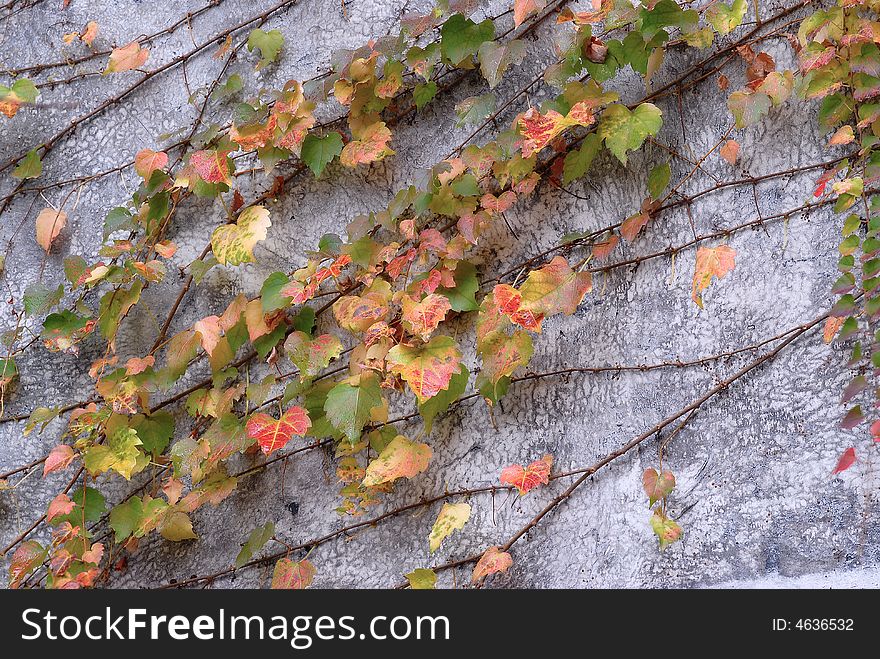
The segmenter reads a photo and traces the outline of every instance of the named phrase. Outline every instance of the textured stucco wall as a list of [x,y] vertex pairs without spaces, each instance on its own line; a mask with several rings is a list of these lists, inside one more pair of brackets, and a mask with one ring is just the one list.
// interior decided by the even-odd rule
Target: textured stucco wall
[[[668,447],[665,459],[680,483],[670,505],[685,530],[684,540],[661,555],[652,534],[639,475],[658,460],[654,440],[603,470],[514,547],[514,568],[490,583],[502,587],[588,587],[810,585],[877,586],[880,560],[875,467],[864,461],[836,479],[829,475],[842,449],[868,446],[863,435],[838,429],[845,347],[824,345],[814,331],[700,410]],[[754,343],[815,317],[831,304],[839,221],[827,209],[734,235],[728,243],[737,250],[737,269],[707,292],[705,312],[690,301],[694,250],[601,275],[576,316],[552,319],[537,340],[533,371],[572,366],[645,363],[701,357]],[[692,400],[750,360],[749,354],[694,368],[618,374],[576,375],[515,385],[491,418],[482,402],[471,401],[439,420],[429,440],[435,456],[428,472],[396,488],[387,509],[450,489],[494,483],[502,466],[552,453],[562,470],[588,465]],[[326,231],[342,232],[352,216],[383,207],[396,190],[412,181],[470,133],[452,121],[455,102],[486,90],[474,74],[394,133],[396,156],[366,171],[333,167],[325,179],[299,178],[274,205],[269,239],[257,249],[259,263],[237,268],[217,268],[188,298],[173,327],[180,328],[221,307],[239,291],[254,294],[267,273],[292,268]],[[240,482],[238,492],[216,508],[204,507],[194,517],[198,542],[173,544],[152,536],[111,583],[120,587],[149,586],[229,566],[250,529],[271,519],[286,540],[297,544],[347,523],[333,512],[338,498],[332,456],[315,450]],[[310,557],[318,568],[317,587],[381,587],[397,584],[404,572],[474,553],[506,539],[566,485],[559,481],[527,497],[474,497],[472,519],[431,558],[426,539],[440,504],[319,547]],[[500,225],[481,247],[482,271],[493,274],[557,243],[567,232],[594,229],[618,221],[640,206],[649,168],[669,157],[661,148],[647,145],[626,170],[604,155],[587,180],[570,186],[579,199],[548,186],[507,214],[516,236]],[[195,115],[181,70],[177,68],[149,82],[126,102],[82,126],[43,163],[46,182],[124,163],[143,147],[158,148],[160,135],[186,127]],[[242,57],[229,71],[242,73],[251,91],[323,71],[334,48],[355,47],[395,29],[402,9],[424,6],[425,2],[365,0],[334,1],[304,0],[267,24],[287,37],[281,63],[254,76],[252,58]],[[65,49],[60,37],[94,19],[101,25],[98,45],[123,44],[138,34],[154,32],[203,2],[73,1],[66,12],[48,0],[3,22],[0,61],[6,67],[56,59]],[[828,159],[827,138],[815,129],[814,109],[793,100],[756,128],[732,134],[742,144],[742,159],[734,168],[713,155],[703,167],[722,181],[743,174],[757,175]],[[45,92],[42,101],[53,106],[0,122],[2,160],[41,140],[136,78],[131,74],[91,79]],[[84,397],[89,390],[89,345],[79,359],[33,350],[19,361],[22,378],[6,409],[8,415]],[[723,96],[712,78],[682,96],[683,118],[675,95],[658,101],[666,120],[658,138],[695,158],[712,146],[731,122]],[[88,185],[42,275],[48,284],[61,281],[61,260],[66,254],[96,255],[104,215],[136,185],[131,170]],[[33,239],[31,197],[21,197],[0,221],[0,245],[15,241],[2,281],[3,294],[20,300],[25,286],[39,277],[43,253]],[[190,27],[154,45],[149,66],[163,63],[272,2],[226,0]],[[0,540],[4,545],[35,519],[69,474],[43,480],[37,472],[12,492],[0,493]],[[117,343],[120,356],[143,355],[181,280],[173,270],[164,286],[151,287]],[[691,209],[696,232],[701,235],[757,216],[752,190],[744,186],[701,198]],[[177,266],[195,258],[221,213],[216,204],[187,202],[170,235],[180,245]],[[23,423],[0,425],[0,472],[45,455],[62,429],[58,420],[41,435],[22,436]],[[756,200],[764,216],[799,206],[809,199],[814,172],[760,184]],[[693,234],[684,211],[663,214],[624,254],[634,256],[684,242]],[[530,60],[496,91],[504,99],[553,59],[548,25],[538,31]],[[186,65],[186,80],[192,90],[209,83],[221,64],[204,54]],[[662,85],[698,55],[671,55],[655,80]],[[222,585],[264,586],[272,567],[242,573]],[[628,102],[644,94],[641,81],[625,77],[614,85]],[[792,64],[787,44],[778,38],[768,44],[781,66]],[[469,567],[441,575],[442,586],[467,583]],[[691,193],[712,185],[712,178],[700,172],[685,187]],[[118,500],[126,489],[101,478],[100,486]],[[474,340],[462,322],[460,340],[471,357]],[[727,67],[734,88],[742,83],[741,65]],[[673,181],[687,172],[687,164],[672,159]],[[222,124],[232,109],[214,108],[211,117]],[[258,177],[242,190],[264,190],[267,184]],[[46,193],[54,204],[67,192]],[[4,195],[12,183],[4,176],[0,189]]]

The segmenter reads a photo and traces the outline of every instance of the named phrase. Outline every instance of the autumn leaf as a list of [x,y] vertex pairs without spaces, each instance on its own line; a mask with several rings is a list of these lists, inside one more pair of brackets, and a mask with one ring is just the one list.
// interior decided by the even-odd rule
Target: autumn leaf
[[544,457],[531,463],[525,468],[519,464],[510,465],[502,470],[500,480],[502,484],[514,486],[518,490],[520,495],[524,495],[539,485],[547,485],[553,461],[552,455],[545,455]]
[[207,183],[219,183],[231,186],[232,182],[230,168],[226,151],[216,150],[200,150],[193,153],[190,157],[189,163],[200,178]]
[[518,123],[519,129],[524,138],[522,149],[523,158],[529,158],[540,151],[545,147],[567,127],[565,117],[558,112],[551,109],[545,114],[541,114],[534,106],[520,117]]
[[13,83],[11,87],[0,85],[0,113],[10,118],[16,115],[22,104],[31,104],[35,102],[39,94],[39,91],[32,81],[26,78],[21,78]]
[[558,313],[573,314],[586,294],[592,290],[591,274],[587,272],[574,272],[563,256],[556,256],[548,265],[531,272],[519,290],[522,297],[522,307],[535,313],[550,316]]
[[642,230],[650,220],[650,215],[644,212],[640,212],[627,218],[621,223],[620,232],[623,238],[630,242],[634,241]]
[[840,457],[837,464],[832,472],[832,475],[838,474],[850,468],[856,461],[856,454],[854,448],[850,447],[843,452]]
[[47,551],[37,542],[32,540],[28,540],[21,543],[12,556],[9,566],[9,589],[17,589],[24,579],[46,559],[47,555]]
[[76,456],[75,452],[71,446],[64,444],[59,444],[52,448],[47,457],[44,463],[43,472],[44,477],[49,474],[67,468]]
[[661,551],[666,549],[666,547],[680,539],[682,534],[682,529],[676,522],[669,518],[659,510],[656,510],[651,518],[651,527],[655,534],[658,538]]
[[343,296],[333,304],[333,312],[340,327],[352,332],[364,332],[376,322],[384,319],[388,313],[391,296],[391,285],[383,279],[376,279],[370,287],[360,296]]
[[737,161],[740,149],[740,145],[734,140],[726,140],[719,150],[719,153],[723,159],[727,161],[729,164],[734,165]]
[[471,513],[471,506],[466,503],[454,504],[444,503],[433,526],[429,536],[429,544],[430,552],[433,553],[438,549],[443,540],[456,530],[461,530],[470,517]]
[[388,146],[392,136],[391,132],[384,122],[378,122],[369,126],[360,133],[359,138],[348,143],[342,150],[340,156],[340,162],[347,167],[355,167],[360,164],[367,164],[381,160],[385,157],[395,153]]
[[367,466],[366,475],[362,482],[363,486],[375,486],[390,482],[402,477],[411,478],[425,470],[430,462],[433,453],[431,448],[426,444],[411,441],[402,435],[398,435],[381,451],[380,455]]
[[434,293],[427,295],[422,301],[416,301],[406,295],[402,301],[402,321],[406,329],[412,334],[426,340],[443,320],[452,306],[448,298],[439,294]]
[[215,229],[212,235],[211,244],[213,253],[219,263],[227,265],[236,265],[254,261],[253,249],[258,242],[266,238],[267,230],[271,225],[268,210],[261,206],[253,206],[243,210],[235,224],[224,225]]
[[144,180],[149,180],[154,171],[164,169],[168,163],[168,155],[163,152],[157,152],[150,149],[143,149],[135,155],[135,170]]
[[56,517],[70,514],[75,507],[75,503],[64,493],[60,493],[51,501],[47,509],[46,518],[47,522],[51,523]]
[[306,589],[312,582],[317,571],[313,564],[307,559],[295,562],[287,558],[282,558],[276,563],[271,584],[271,589]]
[[93,21],[89,21],[86,26],[80,37],[81,40],[89,46],[91,46],[99,31],[99,26],[97,22]]
[[275,451],[281,449],[292,439],[293,435],[303,437],[311,426],[311,422],[307,411],[301,407],[293,406],[284,412],[282,416],[277,420],[265,413],[258,413],[251,416],[246,425],[247,436],[257,441],[265,455],[269,455]]
[[402,344],[396,346],[388,352],[387,361],[390,371],[400,375],[407,383],[421,404],[443,390],[447,389],[452,376],[460,371],[462,354],[452,336],[435,336],[429,343],[418,346],[413,346]]
[[495,573],[506,572],[513,564],[512,558],[509,553],[501,551],[500,547],[493,546],[488,548],[479,560],[473,571],[472,578],[472,583],[477,583],[487,576]]
[[829,147],[832,146],[846,145],[854,141],[855,137],[852,126],[848,125],[844,125],[839,128],[830,139],[829,143]]
[[642,481],[644,490],[649,499],[649,505],[652,506],[659,500],[667,497],[673,490],[676,484],[675,477],[672,472],[666,471],[659,473],[655,468],[648,468],[643,474]]
[[66,225],[68,214],[62,210],[57,210],[50,208],[44,208],[38,215],[36,221],[36,239],[39,245],[48,253],[51,249],[51,245]]
[[139,43],[135,41],[130,43],[123,47],[113,49],[110,55],[108,64],[103,74],[128,71],[139,68],[145,63],[149,56],[150,51],[141,47]]
[[736,252],[728,246],[724,245],[712,248],[700,247],[697,251],[695,272],[693,280],[692,299],[702,310],[703,307],[701,292],[709,286],[713,277],[721,279],[729,272],[734,269]]
[[771,106],[771,100],[768,94],[747,90],[734,92],[728,99],[728,107],[735,120],[735,126],[740,129],[753,125],[760,121],[768,113]]
[[519,27],[526,19],[540,11],[546,6],[546,0],[514,0],[514,15],[515,27]]
[[845,317],[841,317],[829,316],[826,320],[823,331],[823,341],[827,344],[831,342],[845,322]]
[[300,370],[300,379],[305,380],[317,376],[330,362],[341,354],[343,350],[342,342],[334,335],[326,334],[313,338],[301,331],[294,331],[288,337],[283,346],[291,361]]

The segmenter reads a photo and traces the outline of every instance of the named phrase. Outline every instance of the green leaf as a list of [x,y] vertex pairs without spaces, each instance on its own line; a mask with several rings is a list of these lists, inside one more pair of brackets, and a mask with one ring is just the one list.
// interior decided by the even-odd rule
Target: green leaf
[[771,99],[767,94],[748,91],[738,91],[731,94],[728,99],[728,106],[735,120],[736,127],[741,129],[752,125],[760,121],[769,112],[771,105]]
[[475,295],[479,288],[479,283],[477,278],[475,265],[468,261],[459,261],[454,274],[455,288],[440,288],[436,291],[445,296],[451,304],[451,309],[457,312],[464,312],[477,310],[479,306],[475,299]]
[[503,44],[492,41],[487,41],[478,48],[478,57],[482,74],[489,84],[490,89],[495,88],[501,81],[504,74],[510,66],[520,64],[526,55],[527,49],[526,43],[520,40],[513,40]]
[[111,528],[115,534],[115,541],[119,543],[131,536],[140,526],[143,515],[143,503],[141,499],[137,497],[134,497],[116,506],[110,511],[109,522]]
[[437,580],[437,576],[432,570],[424,568],[417,568],[412,572],[405,575],[412,589],[435,589],[435,585]]
[[99,444],[88,447],[83,453],[84,465],[92,476],[97,476],[107,471],[114,470],[129,481],[133,474],[143,469],[148,461],[145,455],[137,448],[143,444],[133,428],[119,428],[105,444]]
[[136,432],[138,437],[141,441],[143,450],[156,455],[161,454],[167,448],[174,433],[175,425],[173,416],[169,413],[160,411],[150,415],[138,414],[131,418],[130,425]]
[[669,163],[663,163],[654,167],[651,171],[648,178],[648,190],[652,198],[659,199],[669,183],[671,176],[671,169]]
[[459,67],[468,58],[476,54],[483,43],[494,38],[495,30],[493,20],[487,19],[478,24],[460,14],[454,14],[443,25],[441,29],[441,53],[445,60],[454,66]]
[[602,138],[595,133],[590,133],[584,138],[582,146],[579,149],[571,151],[565,157],[563,168],[563,184],[567,185],[573,181],[585,175],[602,146]]
[[468,125],[473,125],[481,122],[491,115],[496,110],[496,96],[491,93],[487,93],[480,96],[467,98],[456,105],[455,110],[457,117],[456,127]]
[[272,30],[267,32],[260,29],[255,29],[250,34],[247,43],[247,48],[251,53],[257,48],[260,52],[261,58],[256,68],[258,70],[275,61],[284,43],[284,38],[280,31],[276,30]]
[[447,389],[441,391],[419,406],[419,411],[424,421],[425,429],[425,433],[428,434],[432,431],[433,422],[436,417],[446,411],[450,406],[454,402],[465,392],[470,374],[466,366],[462,365],[460,372],[452,376]]
[[433,80],[426,83],[417,83],[413,91],[413,99],[418,110],[420,110],[436,96],[438,89],[437,85]]
[[245,544],[244,544],[235,561],[235,567],[240,568],[250,561],[255,554],[271,539],[275,532],[275,526],[273,522],[269,522],[264,525],[256,528],[251,532]]
[[717,3],[708,7],[705,12],[705,18],[719,34],[724,35],[728,34],[741,25],[747,8],[746,0],[734,0],[730,6],[722,3]]
[[279,293],[290,281],[288,277],[282,272],[273,272],[264,281],[261,291],[262,308],[264,313],[268,313],[288,307],[292,299]]
[[174,511],[165,516],[159,527],[159,531],[162,537],[170,541],[176,542],[198,538],[192,527],[192,522],[190,518],[186,513],[179,511]]
[[42,173],[42,163],[40,157],[37,152],[37,149],[33,149],[25,156],[17,167],[12,171],[12,176],[22,180],[39,177]]
[[226,98],[235,94],[242,89],[244,85],[241,76],[237,74],[232,74],[226,82],[216,88],[212,95],[212,99],[219,100]]
[[301,159],[312,171],[316,177],[320,177],[327,165],[342,152],[343,144],[341,134],[332,131],[323,137],[318,137],[310,133],[304,139],[301,151]]
[[623,105],[617,104],[609,106],[603,113],[598,129],[598,134],[612,153],[625,165],[627,161],[627,151],[638,149],[649,135],[656,135],[662,125],[662,111],[651,103],[643,103],[632,112]]
[[131,230],[135,228],[136,223],[132,214],[126,207],[116,207],[107,214],[104,225],[104,236],[105,240],[111,234],[116,231],[123,230]]
[[25,313],[29,315],[40,315],[47,312],[61,301],[64,291],[64,287],[62,283],[55,289],[49,289],[40,282],[29,285],[25,290],[23,300]]
[[90,522],[98,521],[103,515],[106,509],[106,498],[97,490],[91,487],[77,488],[71,498],[76,507],[67,515],[55,517],[52,522],[54,526],[66,521],[70,522],[73,526],[82,525],[83,521]]
[[699,13],[694,10],[682,10],[674,0],[660,0],[652,9],[642,8],[641,13],[642,25],[641,32],[649,37],[654,35],[660,28],[673,26],[684,28],[695,27],[699,19]]
[[139,300],[143,285],[142,280],[136,280],[129,289],[110,290],[101,299],[99,307],[99,328],[106,341],[113,343],[121,321],[132,307]]
[[334,427],[345,434],[351,444],[355,444],[360,438],[363,428],[370,419],[370,413],[373,408],[380,407],[383,403],[378,379],[370,373],[362,373],[359,383],[355,385],[344,382],[337,385],[328,392],[324,408],[327,418]]

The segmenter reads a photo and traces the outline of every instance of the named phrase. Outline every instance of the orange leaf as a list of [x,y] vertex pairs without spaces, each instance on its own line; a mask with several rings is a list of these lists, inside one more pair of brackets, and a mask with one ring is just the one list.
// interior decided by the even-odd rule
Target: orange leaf
[[823,341],[827,344],[831,342],[834,338],[844,323],[846,319],[843,317],[829,316],[826,320],[823,332]]
[[359,138],[348,143],[343,149],[340,155],[340,162],[346,167],[355,167],[360,164],[367,164],[378,161],[389,155],[393,155],[394,151],[387,147],[392,135],[384,122],[377,122],[364,129]]
[[149,50],[141,48],[140,44],[136,41],[130,43],[123,47],[112,49],[107,67],[103,73],[106,74],[117,72],[123,72],[139,68],[145,63],[149,56]]
[[855,137],[852,126],[848,125],[844,125],[837,130],[829,141],[829,146],[845,145],[854,141]]
[[519,464],[510,465],[502,470],[500,478],[501,483],[514,486],[519,492],[521,496],[527,493],[539,485],[547,485],[553,461],[552,455],[545,455],[544,457],[533,462],[524,468]]
[[142,149],[135,157],[135,171],[145,180],[149,179],[153,172],[158,169],[164,169],[168,162],[168,157],[166,153],[162,152],[157,152],[150,149]]
[[540,151],[546,146],[558,135],[563,131],[567,124],[565,117],[555,110],[549,110],[546,115],[542,115],[536,108],[531,108],[518,119],[519,130],[525,139],[522,146],[522,157],[527,158]]
[[558,313],[573,314],[586,294],[593,289],[590,272],[574,272],[563,256],[556,256],[548,265],[531,272],[519,290],[522,296],[522,309],[528,310],[537,315],[549,316]]
[[740,145],[734,140],[728,140],[720,147],[719,152],[722,158],[732,165],[736,163],[740,149]]
[[88,45],[91,46],[98,33],[99,27],[97,22],[93,21],[89,21],[80,37],[81,40]]
[[671,493],[675,486],[675,478],[672,472],[666,471],[659,473],[655,468],[649,468],[643,474],[642,481],[644,490],[649,499],[649,503],[652,507],[657,501],[666,497]]
[[75,503],[64,493],[60,493],[49,504],[46,515],[46,521],[50,522],[57,517],[69,514],[75,507]]
[[430,462],[433,453],[431,448],[426,444],[411,441],[402,435],[397,435],[382,451],[379,456],[368,465],[365,476],[362,482],[363,486],[375,486],[390,482],[402,477],[411,478],[425,470]]
[[421,404],[449,387],[451,377],[461,371],[461,353],[452,337],[440,335],[433,338],[427,343],[418,347],[400,344],[392,348],[387,355],[387,363],[391,372],[398,374],[405,380]]
[[703,302],[700,293],[709,286],[713,277],[721,279],[729,272],[734,269],[736,252],[728,246],[724,245],[712,248],[699,248],[696,257],[696,266],[693,280],[692,299],[702,310]]
[[493,546],[488,548],[478,562],[474,569],[472,576],[472,582],[477,583],[487,576],[496,573],[505,572],[511,567],[513,563],[511,555],[506,552],[502,552],[498,546]]
[[45,208],[39,214],[36,220],[36,239],[39,245],[48,253],[54,241],[66,225],[67,215],[65,211],[57,211],[51,208]]
[[316,569],[312,563],[306,559],[298,562],[294,562],[287,558],[282,558],[276,564],[273,574],[271,589],[306,589],[311,583],[316,573]]
[[526,19],[535,14],[544,8],[546,4],[545,0],[515,0],[514,5],[514,15],[515,27],[519,27]]
[[273,452],[283,447],[291,440],[293,435],[304,436],[311,426],[307,411],[301,407],[295,406],[290,408],[277,420],[266,414],[262,413],[254,414],[248,421],[246,425],[247,436],[257,441],[265,455],[269,455]]
[[403,297],[402,304],[402,320],[408,332],[426,340],[444,319],[447,313],[452,307],[448,298],[439,294],[431,293],[422,300],[418,302],[407,296]]

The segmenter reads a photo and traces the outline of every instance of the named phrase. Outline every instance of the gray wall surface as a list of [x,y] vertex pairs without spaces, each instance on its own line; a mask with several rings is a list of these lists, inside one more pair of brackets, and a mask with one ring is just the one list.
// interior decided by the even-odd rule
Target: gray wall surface
[[[490,587],[876,586],[879,582],[877,475],[865,430],[841,431],[840,393],[848,380],[845,345],[825,345],[815,330],[701,408],[668,446],[663,461],[679,478],[669,509],[685,530],[683,540],[661,553],[652,532],[640,474],[658,461],[658,443],[653,440],[602,470],[513,548],[514,567],[487,582]],[[531,370],[690,360],[753,344],[817,317],[831,306],[841,219],[827,208],[732,235],[728,242],[737,252],[736,270],[706,291],[704,311],[690,301],[695,249],[600,275],[576,315],[549,320],[537,342]],[[482,401],[472,400],[439,419],[428,440],[435,454],[428,471],[400,485],[371,515],[451,489],[496,483],[501,468],[552,453],[560,470],[587,466],[693,400],[755,357],[753,352],[689,368],[573,375],[516,384],[491,417]],[[216,269],[186,299],[173,331],[220,309],[240,291],[254,295],[269,272],[292,269],[326,232],[340,232],[353,216],[384,207],[397,189],[414,182],[471,132],[455,126],[454,103],[487,90],[479,74],[472,74],[394,132],[395,157],[353,172],[334,164],[321,180],[300,176],[270,208],[273,224],[252,265]],[[269,520],[291,545],[322,535],[350,521],[337,516],[338,490],[332,454],[312,450],[242,481],[233,497],[193,515],[198,541],[172,544],[153,534],[109,581],[112,587],[148,587],[230,566],[250,529]],[[475,495],[471,520],[431,557],[426,540],[440,503],[322,545],[311,554],[318,587],[386,587],[398,584],[405,572],[473,554],[504,541],[568,485],[564,478],[525,497]],[[558,242],[565,233],[605,227],[639,209],[651,167],[670,158],[661,147],[646,144],[625,170],[606,153],[570,195],[548,185],[506,214],[516,236],[500,223],[480,246],[481,272],[491,276]],[[161,148],[160,135],[187,128],[197,113],[188,92],[210,83],[220,66],[208,52],[154,79],[123,103],[85,123],[46,159],[42,181],[50,182],[119,165],[144,147]],[[242,75],[250,92],[325,71],[332,51],[397,31],[401,13],[429,6],[412,0],[348,0],[304,0],[267,23],[287,39],[279,64],[256,73],[246,52],[229,69]],[[160,3],[133,0],[89,2],[47,0],[0,23],[0,64],[7,67],[52,61],[78,49],[63,44],[60,37],[95,19],[101,27],[96,46],[122,45],[203,6],[203,0]],[[761,175],[836,157],[816,125],[814,106],[792,99],[759,126],[732,134],[743,147],[735,167],[712,154],[683,190],[689,194],[742,175]],[[22,110],[14,119],[0,121],[0,150],[3,160],[39,142],[136,79],[136,73],[86,79],[43,91],[43,108]],[[751,186],[734,187],[695,200],[691,215],[697,235],[799,206],[810,199],[816,170]],[[89,362],[99,356],[93,340],[78,358],[34,348],[19,360],[20,382],[6,403],[5,415],[26,413],[38,405],[62,405],[90,395]],[[695,88],[657,101],[666,119],[658,139],[694,159],[709,150],[732,122],[713,75]],[[62,282],[61,260],[68,254],[97,255],[104,215],[133,191],[137,177],[131,170],[87,184],[41,276],[46,283]],[[0,246],[15,240],[0,284],[4,296],[20,300],[25,286],[39,278],[45,254],[33,239],[33,195],[22,195],[0,220]],[[265,0],[227,0],[154,46],[146,68],[155,67],[272,3]],[[41,478],[39,471],[0,497],[0,543],[5,545],[38,517],[71,474]],[[182,279],[173,268],[163,286],[151,286],[117,341],[121,359],[145,354]],[[184,267],[202,248],[223,210],[216,204],[189,201],[178,215],[170,236],[181,247],[173,263]],[[40,457],[55,444],[65,422],[57,420],[42,434],[22,435],[24,422],[0,425],[0,473]],[[622,255],[633,257],[687,241],[693,233],[686,211],[662,214]],[[530,41],[530,57],[495,91],[504,100],[553,60],[551,20]],[[705,54],[678,48],[656,76],[656,85],[671,79]],[[239,573],[218,586],[266,587],[272,565]],[[630,73],[610,83],[628,103],[644,95],[643,81]],[[794,66],[791,50],[783,38],[764,43],[781,68]],[[854,445],[862,460],[837,478],[830,475],[841,452]],[[126,494],[126,484],[104,475],[98,485],[113,503]],[[470,566],[442,573],[438,586],[469,584]],[[472,318],[454,327],[473,366]],[[741,62],[726,67],[733,91],[744,83]],[[210,119],[225,124],[233,106],[220,104],[209,111]],[[244,184],[245,197],[269,187],[260,176]],[[672,158],[673,182],[689,172],[690,164]],[[57,204],[71,189],[46,191],[46,200]],[[553,91],[541,85],[529,97],[534,105]],[[527,106],[521,98],[500,121],[507,122]],[[508,7],[497,2],[482,10],[491,15]],[[189,428],[187,416],[178,409],[178,428]],[[767,16],[783,4],[761,3]],[[422,428],[418,420],[403,425],[414,434]],[[3,329],[14,322],[3,304]],[[4,175],[0,195],[15,183]]]

